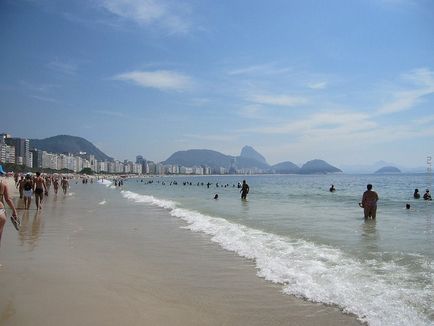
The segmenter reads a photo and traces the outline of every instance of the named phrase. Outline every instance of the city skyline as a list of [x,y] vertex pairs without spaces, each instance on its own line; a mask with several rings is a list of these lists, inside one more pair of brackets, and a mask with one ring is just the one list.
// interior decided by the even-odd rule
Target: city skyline
[[40,139],[62,134],[84,137],[113,158],[133,160],[139,154],[158,163],[177,151],[191,149],[211,149],[236,157],[244,145],[251,145],[273,164],[288,160],[298,164],[314,158],[323,159],[336,166],[376,162],[383,160],[410,167],[424,166],[427,156],[432,155],[434,135],[434,55],[434,5],[428,1],[404,0],[332,1],[326,5],[312,1],[294,2],[276,1],[268,4],[258,1],[216,2],[208,1],[196,2],[117,0],[85,1],[7,1],[0,2],[1,34],[5,46],[0,56],[0,108],[3,130],[17,137]]

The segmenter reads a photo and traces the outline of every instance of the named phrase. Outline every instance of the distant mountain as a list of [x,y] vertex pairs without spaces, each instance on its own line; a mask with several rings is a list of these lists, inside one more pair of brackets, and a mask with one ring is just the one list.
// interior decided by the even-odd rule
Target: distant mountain
[[80,137],[65,135],[59,135],[57,136],[51,137],[43,139],[30,139],[30,148],[32,149],[36,148],[37,149],[42,150],[53,153],[66,153],[77,154],[81,152],[85,152],[88,154],[94,155],[98,161],[112,161],[113,159],[104,153],[86,139]]
[[268,165],[264,156],[263,156],[254,149],[253,147],[249,146],[244,146],[241,151],[241,153],[239,157],[252,159],[262,163]]
[[270,168],[276,173],[281,174],[295,174],[299,173],[300,169],[300,167],[293,163],[289,161],[285,161],[274,165]]
[[174,164],[188,167],[204,165],[214,168],[224,167],[228,168],[234,164],[237,168],[257,168],[265,170],[269,169],[270,166],[251,158],[238,156],[238,157],[223,154],[217,151],[202,149],[191,149],[193,150],[179,151],[172,154],[168,159],[163,162],[163,164]]
[[394,173],[401,173],[401,170],[393,166],[386,166],[379,169],[375,172],[375,174],[379,174]]
[[300,168],[299,173],[302,174],[321,174],[334,173],[341,172],[343,171],[333,166],[322,160],[315,159],[307,162]]
[[341,172],[341,170],[321,160],[313,160],[306,163],[301,168],[295,164],[288,161],[279,163],[272,166],[264,163],[265,159],[259,161],[251,157],[226,155],[216,151],[203,149],[190,149],[192,150],[178,151],[172,154],[163,164],[171,164],[189,167],[205,165],[212,168],[218,168],[222,167],[227,168],[235,167],[238,169],[260,169],[266,173],[295,174],[323,174]]
[[163,162],[165,164],[175,164],[188,167],[204,165],[214,168],[223,167],[229,167],[231,164],[231,157],[216,151],[203,149],[192,149],[190,150],[182,151],[178,151],[172,154],[168,159]]

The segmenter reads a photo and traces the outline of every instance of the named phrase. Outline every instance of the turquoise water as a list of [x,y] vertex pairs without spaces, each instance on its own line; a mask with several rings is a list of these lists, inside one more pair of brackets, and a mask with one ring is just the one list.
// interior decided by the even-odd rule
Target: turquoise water
[[[412,199],[413,190],[418,187],[422,194],[431,181],[426,175],[403,175],[340,175],[306,176],[297,175],[249,176],[245,177],[251,189],[247,201],[241,201],[237,184],[243,180],[242,176],[159,177],[129,180],[124,184],[122,195],[129,200],[145,202],[165,208],[173,215],[186,221],[186,228],[208,234],[225,249],[255,260],[258,276],[282,285],[283,292],[317,302],[338,305],[345,311],[356,314],[361,320],[373,325],[434,325],[434,277],[432,261],[434,257],[433,202]],[[364,221],[362,209],[358,205],[367,183],[372,183],[380,198],[376,221]],[[338,190],[331,194],[328,190],[332,183]],[[405,209],[406,202],[412,206],[410,210]],[[218,200],[212,199],[216,193],[220,196]]]

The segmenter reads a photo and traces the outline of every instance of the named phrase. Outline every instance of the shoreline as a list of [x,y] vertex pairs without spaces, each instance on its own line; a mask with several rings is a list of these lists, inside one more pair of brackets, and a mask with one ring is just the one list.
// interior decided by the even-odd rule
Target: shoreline
[[71,184],[70,195],[54,197],[51,193],[42,211],[18,212],[24,226],[18,234],[8,221],[0,250],[0,263],[4,264],[0,271],[0,309],[0,323],[7,325],[79,324],[84,325],[106,324],[201,325],[362,325],[354,316],[345,314],[337,307],[313,303],[281,293],[281,286],[257,277],[254,262],[224,250],[205,235],[184,229],[185,223],[160,208],[143,205],[134,206],[120,196],[119,192],[100,185],[83,185]]

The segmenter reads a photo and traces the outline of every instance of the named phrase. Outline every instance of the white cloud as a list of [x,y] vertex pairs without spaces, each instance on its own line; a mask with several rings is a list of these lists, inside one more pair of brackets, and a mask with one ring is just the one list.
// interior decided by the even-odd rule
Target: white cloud
[[150,26],[152,25],[161,27],[172,33],[179,34],[187,33],[190,28],[190,24],[187,18],[187,11],[185,6],[176,5],[167,1],[143,0],[101,0],[101,6],[112,14],[124,19],[133,21],[142,26]]
[[261,94],[259,95],[253,95],[249,97],[249,101],[259,104],[269,105],[282,106],[287,106],[291,107],[305,104],[307,103],[307,99],[306,98],[288,95],[275,95]]
[[412,83],[411,89],[409,91],[408,89],[395,91],[388,95],[393,99],[390,102],[383,105],[377,110],[377,114],[381,115],[384,114],[390,114],[408,110],[415,108],[417,104],[421,102],[423,98],[428,95],[434,94],[434,72],[425,68],[416,69],[407,74],[403,74],[400,78],[404,81],[408,81]]
[[282,68],[278,67],[277,68],[275,63],[266,63],[268,64],[254,65],[247,67],[232,70],[227,73],[230,75],[274,75],[283,74],[293,71],[291,70],[293,69],[284,67]]
[[34,95],[30,95],[30,97],[40,101],[53,103],[57,103],[58,101],[56,99],[49,97],[40,96]]
[[132,82],[137,85],[146,88],[155,88],[161,90],[167,90],[182,91],[190,89],[193,87],[193,82],[190,77],[176,72],[163,70],[156,71],[134,71],[121,74],[114,76],[112,79]]
[[47,65],[49,68],[57,72],[67,75],[75,75],[77,71],[78,66],[75,64],[71,63],[61,62],[57,60],[56,60],[49,62]]
[[100,114],[108,116],[120,118],[124,118],[126,117],[124,113],[115,111],[99,110],[95,110],[94,112],[98,114]]
[[322,112],[310,115],[306,118],[276,125],[276,124],[266,127],[261,127],[250,131],[268,134],[282,134],[303,135],[311,138],[312,137],[317,136],[322,137],[328,135],[338,135],[345,136],[345,134],[357,131],[365,131],[376,127],[376,123],[369,120],[367,114],[354,112]]
[[327,83],[323,81],[319,82],[311,83],[307,84],[307,87],[315,90],[321,89],[325,89],[327,85]]

